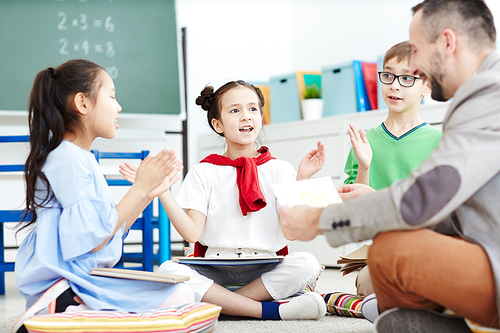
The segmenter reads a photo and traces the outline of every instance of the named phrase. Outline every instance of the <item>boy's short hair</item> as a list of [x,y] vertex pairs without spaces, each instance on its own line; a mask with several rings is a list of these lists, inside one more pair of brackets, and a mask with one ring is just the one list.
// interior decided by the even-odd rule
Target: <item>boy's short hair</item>
[[404,61],[405,61],[409,62],[413,53],[412,49],[410,47],[409,41],[404,41],[399,43],[392,46],[385,54],[383,62],[383,66],[384,68],[388,61],[394,58],[396,58],[397,63]]

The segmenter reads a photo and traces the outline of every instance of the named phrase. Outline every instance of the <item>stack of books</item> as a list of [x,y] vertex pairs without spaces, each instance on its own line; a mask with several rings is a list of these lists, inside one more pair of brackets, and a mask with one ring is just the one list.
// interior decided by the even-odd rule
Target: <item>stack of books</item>
[[340,260],[337,260],[337,264],[344,265],[340,270],[343,274],[343,276],[355,271],[361,269],[367,265],[367,257],[370,246],[365,244],[360,248],[345,256],[340,256]]

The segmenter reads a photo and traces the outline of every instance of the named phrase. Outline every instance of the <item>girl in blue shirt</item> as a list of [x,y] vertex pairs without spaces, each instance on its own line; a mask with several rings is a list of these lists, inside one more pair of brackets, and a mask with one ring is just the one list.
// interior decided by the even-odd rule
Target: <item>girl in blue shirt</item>
[[16,281],[22,296],[26,298],[28,311],[23,320],[50,305],[58,311],[64,311],[67,306],[82,303],[92,310],[117,310],[133,312],[141,312],[162,306],[193,301],[193,294],[189,287],[155,282],[118,279],[90,275],[90,270],[95,267],[113,267],[121,257],[123,240],[132,224],[154,197],[164,192],[177,180],[180,162],[176,158],[172,150],[165,149],[153,158],[149,155],[139,166],[136,180],[128,192],[118,204],[114,204],[106,182],[90,149],[92,142],[99,137],[110,139],[114,137],[118,128],[117,122],[121,108],[115,97],[115,89],[112,79],[100,66],[85,60],[71,60],[56,68],[49,68],[38,73],[31,92],[29,108],[30,153],[25,164],[25,178],[27,186],[26,210],[33,218],[20,229],[31,229],[19,248],[15,267]]

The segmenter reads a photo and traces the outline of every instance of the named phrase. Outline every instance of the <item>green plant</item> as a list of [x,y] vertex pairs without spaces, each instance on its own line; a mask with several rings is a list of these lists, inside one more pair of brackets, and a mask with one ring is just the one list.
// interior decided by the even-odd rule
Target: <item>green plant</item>
[[306,86],[305,92],[304,99],[317,99],[321,98],[321,94],[322,92],[321,90],[316,83],[313,83],[313,84]]

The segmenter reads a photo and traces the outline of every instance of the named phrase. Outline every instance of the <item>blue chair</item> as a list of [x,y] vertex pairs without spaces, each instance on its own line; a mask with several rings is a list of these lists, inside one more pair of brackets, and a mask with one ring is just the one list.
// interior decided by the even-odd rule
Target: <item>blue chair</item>
[[[19,222],[23,219],[24,211],[20,210],[0,210],[0,243],[1,247],[0,256],[0,295],[5,295],[5,272],[14,271],[14,262],[5,262],[4,245],[4,223],[9,222]],[[24,135],[22,136],[0,136],[0,143],[12,143],[29,142],[29,136]],[[22,172],[24,169],[24,164],[16,164],[14,165],[0,165],[0,172]],[[28,222],[31,217],[28,216],[27,218]]]
[[[141,230],[142,234],[142,252],[124,252],[120,261],[116,266],[123,267],[123,263],[140,263],[142,266],[138,268],[147,271],[153,271],[153,266],[160,264],[164,261],[170,259],[171,254],[170,243],[170,223],[160,204],[158,217],[153,215],[153,203],[150,203],[142,213],[142,214],[131,227],[132,230]],[[102,159],[136,159],[143,160],[149,153],[149,151],[133,152],[101,152],[98,150],[91,150],[98,162]],[[131,183],[123,179],[107,179],[108,186],[131,186]],[[158,253],[154,253],[153,246],[154,248],[153,231],[157,227],[160,235],[159,245],[160,249]]]

